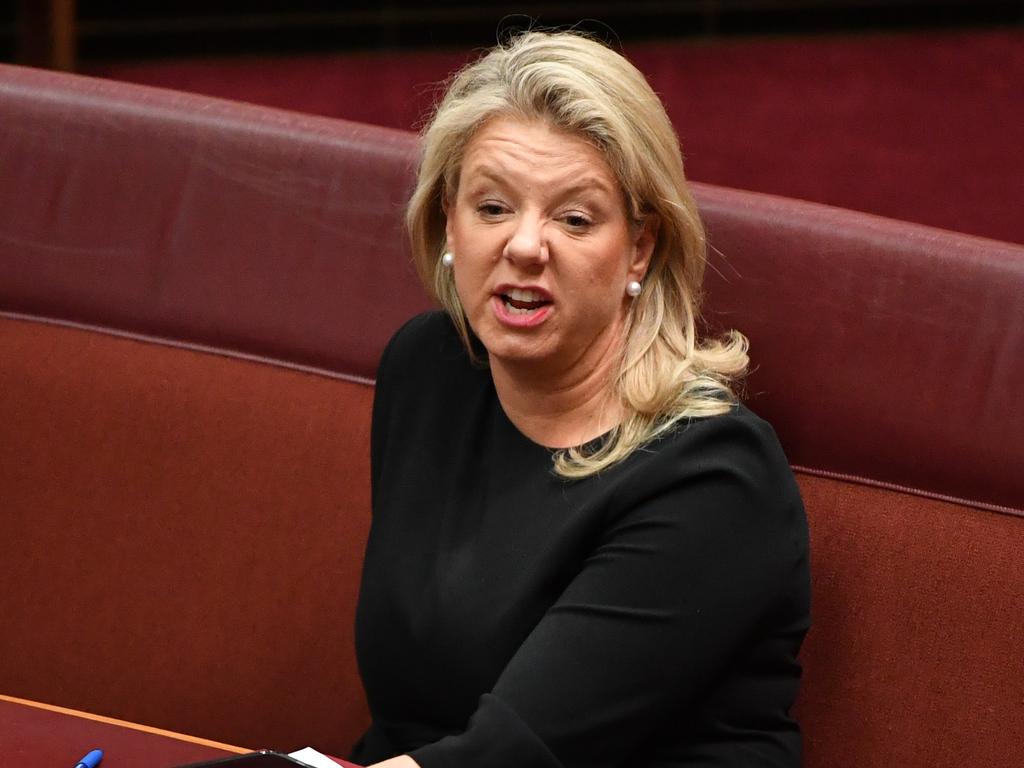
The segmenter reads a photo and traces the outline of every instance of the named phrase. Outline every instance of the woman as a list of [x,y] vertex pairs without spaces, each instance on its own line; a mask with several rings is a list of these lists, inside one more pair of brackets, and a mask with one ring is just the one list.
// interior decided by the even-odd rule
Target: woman
[[425,133],[423,157],[408,216],[416,264],[445,310],[412,319],[387,346],[379,371],[372,440],[374,514],[357,617],[357,652],[374,721],[352,758],[382,768],[468,768],[584,766],[797,766],[800,732],[789,715],[801,672],[795,658],[808,624],[807,526],[795,482],[771,428],[738,403],[731,387],[747,366],[745,340],[735,332],[724,341],[699,341],[695,321],[705,255],[703,231],[684,179],[677,139],[659,101],[639,72],[610,49],[576,34],[530,32],[498,48],[457,74]]

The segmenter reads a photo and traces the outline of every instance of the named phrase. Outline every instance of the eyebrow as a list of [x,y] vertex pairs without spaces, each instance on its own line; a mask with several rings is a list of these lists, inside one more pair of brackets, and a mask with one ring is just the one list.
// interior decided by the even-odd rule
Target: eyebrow
[[[581,193],[596,190],[616,197],[620,192],[619,188],[611,186],[598,176],[591,174],[573,182],[569,186],[558,190],[561,197],[567,197]],[[481,165],[477,167],[471,167],[474,176],[483,176],[500,184],[507,184],[507,175],[489,165]],[[469,185],[473,184],[474,179],[468,179]]]

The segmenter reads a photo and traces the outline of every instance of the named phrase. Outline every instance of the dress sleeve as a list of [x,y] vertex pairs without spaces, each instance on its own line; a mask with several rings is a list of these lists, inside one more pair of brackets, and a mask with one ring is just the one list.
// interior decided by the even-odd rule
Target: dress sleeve
[[626,764],[658,727],[700,701],[714,683],[767,628],[806,564],[806,523],[793,478],[769,427],[758,420],[727,415],[695,422],[632,472],[624,472],[614,491],[604,532],[577,574],[512,657],[491,692],[483,696],[465,731],[411,752],[422,768],[593,767]]

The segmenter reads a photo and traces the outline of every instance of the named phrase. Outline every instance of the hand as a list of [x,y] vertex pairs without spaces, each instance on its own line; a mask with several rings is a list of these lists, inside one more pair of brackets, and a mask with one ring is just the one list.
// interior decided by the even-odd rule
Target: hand
[[368,768],[420,768],[417,762],[407,755],[402,755],[368,766]]

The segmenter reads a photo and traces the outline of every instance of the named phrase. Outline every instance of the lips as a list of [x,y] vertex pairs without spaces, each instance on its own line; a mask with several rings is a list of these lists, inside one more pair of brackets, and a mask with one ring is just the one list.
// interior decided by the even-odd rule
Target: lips
[[501,285],[494,291],[493,300],[496,315],[506,324],[521,327],[531,326],[543,321],[553,303],[551,295],[545,290],[536,286],[523,286]]
[[538,290],[527,288],[510,288],[500,294],[500,295],[510,313],[524,313],[536,311],[551,303],[550,298],[544,293]]

